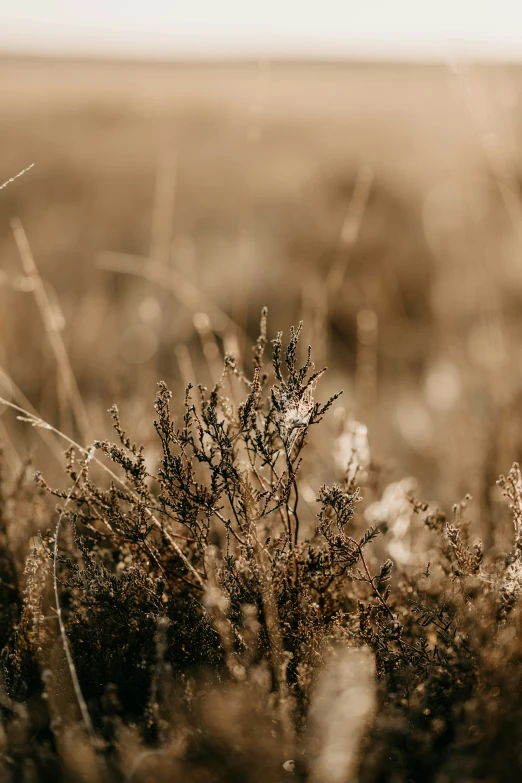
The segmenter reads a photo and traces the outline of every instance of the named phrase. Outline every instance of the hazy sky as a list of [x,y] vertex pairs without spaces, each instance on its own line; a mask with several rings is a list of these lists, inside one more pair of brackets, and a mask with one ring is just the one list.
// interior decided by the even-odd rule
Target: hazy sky
[[173,55],[210,56],[223,55],[242,56],[381,56],[430,57],[475,56],[522,59],[522,0],[254,0],[91,0],[0,0],[0,51],[20,49],[43,52],[62,52],[168,56]]

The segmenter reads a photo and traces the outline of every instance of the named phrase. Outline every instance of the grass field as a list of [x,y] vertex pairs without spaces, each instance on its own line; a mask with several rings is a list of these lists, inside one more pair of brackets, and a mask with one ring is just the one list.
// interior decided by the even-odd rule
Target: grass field
[[[78,597],[85,586],[77,572],[62,580],[68,638],[94,723],[78,741],[86,760],[81,774],[71,761],[70,739],[46,739],[64,760],[64,780],[97,780],[96,743],[103,734],[110,775],[131,774],[111,766],[110,748],[117,733],[120,750],[140,740],[163,747],[180,780],[275,780],[283,773],[278,754],[301,745],[312,690],[304,674],[280,675],[273,656],[288,650],[285,633],[294,621],[278,589],[292,570],[293,601],[309,600],[315,589],[336,621],[353,598],[327,597],[300,548],[300,536],[314,537],[316,499],[321,497],[334,586],[339,564],[328,524],[337,500],[319,495],[320,486],[343,480],[338,451],[353,446],[363,487],[360,519],[382,525],[375,558],[392,558],[399,571],[395,613],[407,592],[408,568],[425,566],[434,551],[418,521],[416,529],[404,507],[405,492],[449,509],[469,493],[473,497],[458,511],[494,563],[511,544],[513,522],[497,479],[522,457],[522,212],[520,199],[522,70],[514,66],[342,63],[127,63],[0,58],[0,184],[34,162],[34,167],[0,191],[0,397],[32,414],[24,423],[8,405],[0,406],[0,433],[7,490],[1,535],[19,599],[19,612],[2,621],[2,643],[22,660],[1,704],[23,724],[19,706],[43,691],[27,681],[55,668],[33,651],[37,622],[18,649],[11,636],[27,623],[27,597],[40,579],[52,585],[43,553],[66,571],[48,536],[23,567],[34,533],[57,524],[39,492],[34,498],[19,475],[39,469],[52,486],[77,488],[62,497],[70,507],[98,509],[88,523],[114,520],[113,500],[94,498],[72,467],[64,476],[61,436],[41,426],[41,419],[85,448],[114,435],[108,408],[116,402],[128,437],[146,447],[146,482],[114,452],[104,449],[136,493],[120,499],[134,525],[144,525],[143,508],[166,497],[180,515],[173,496],[187,489],[178,474],[155,475],[154,462],[166,453],[153,426],[156,385],[163,380],[173,392],[172,410],[179,423],[187,383],[211,386],[221,378],[224,355],[234,354],[236,375],[252,379],[251,358],[263,305],[268,307],[268,340],[304,320],[297,358],[303,362],[310,342],[316,367],[330,367],[321,384],[323,399],[344,389],[307,445],[298,479],[291,472],[301,446],[287,434],[288,416],[310,416],[306,391],[276,398],[271,415],[288,460],[281,480],[255,477],[285,507],[291,553],[266,594],[259,588],[279,707],[258,717],[264,751],[259,751],[259,774],[242,766],[183,766],[190,732],[177,736],[176,724],[198,725],[195,715],[167,719],[154,701],[124,703],[115,729],[95,678],[106,684],[117,675],[92,671],[82,657],[93,641],[80,631],[101,622],[100,604],[85,606]],[[432,703],[389,685],[389,697],[360,695],[363,717],[383,698],[375,743],[382,765],[363,762],[362,781],[509,780],[505,772],[479,774],[470,762],[477,737],[495,743],[475,715],[481,697],[467,676],[463,650],[445,640],[445,671],[460,671],[457,685],[418,674],[420,661],[389,645],[382,655],[383,619],[377,615],[375,635],[356,637],[376,653],[379,678],[395,666],[401,683],[411,676],[432,694],[445,687],[460,706],[450,722],[447,702],[438,718],[446,728],[420,729],[428,762],[405,765],[411,746],[397,762],[386,760],[404,699],[421,699],[404,720],[415,727]],[[223,563],[214,578],[204,546],[183,551],[196,580],[203,574],[221,651],[203,634],[200,641],[217,671],[223,665],[235,683],[225,707],[239,726],[249,698],[269,699],[266,681],[248,679],[248,691],[236,669],[258,671],[232,650],[248,624],[221,607],[218,590],[229,590],[226,607],[246,603],[233,592]],[[426,591],[451,602],[469,625],[469,606],[505,623],[505,606],[482,606],[472,585],[482,565],[450,529],[443,554],[448,561]],[[127,617],[132,633],[149,635],[175,674],[172,694],[188,686],[183,662],[149,621],[160,616],[161,599],[146,610],[140,602],[150,586],[141,570],[134,585],[139,613]],[[4,780],[58,779],[37,754],[28,773],[14,750],[11,723],[5,718],[4,755],[16,757]],[[115,573],[132,583],[128,556],[144,567],[144,554],[126,529],[99,546],[122,555]],[[295,659],[313,669],[303,650],[331,638],[308,617],[295,621]],[[206,692],[205,754],[230,740],[219,733],[219,697]],[[308,774],[316,781],[354,780],[357,742],[337,778],[318,751]],[[151,579],[166,579],[174,564],[161,530],[156,554],[147,553]],[[105,577],[70,532],[64,532],[64,551],[101,583]],[[324,673],[310,742],[326,742],[323,709],[331,684]],[[192,580],[188,563],[186,573],[164,605],[170,623]],[[239,477],[223,502],[230,512],[248,506]],[[160,687],[154,678],[145,686],[136,673],[140,651],[129,651],[129,676],[137,691]],[[515,565],[520,552],[517,476],[504,488],[515,502]],[[511,686],[493,681],[494,646],[485,663],[473,663],[493,690]],[[188,539],[224,550],[226,535],[211,530]],[[244,432],[245,442],[234,456],[242,463],[251,448],[240,408],[233,425]],[[519,595],[512,571],[499,577],[499,594]],[[281,748],[263,722],[278,719],[285,738]],[[350,664],[363,680],[373,678],[364,655]],[[292,697],[300,704],[293,730],[283,709]],[[370,612],[384,605],[379,588],[362,576],[373,595]],[[236,406],[244,394],[227,379],[224,389]],[[270,607],[275,600],[283,627],[279,641]],[[245,733],[239,754],[252,753],[254,738]],[[279,772],[267,772],[260,760],[265,751]],[[479,633],[468,630],[467,645],[485,644]],[[253,571],[266,565],[256,543]],[[445,762],[428,770],[438,752],[438,736]],[[176,631],[188,650],[190,633],[184,626]],[[300,534],[293,506],[302,497]],[[351,723],[331,694],[334,714]],[[310,578],[299,594],[298,569]],[[469,579],[456,599],[455,579]],[[426,638],[434,657],[437,636]],[[237,629],[228,637],[224,617]],[[514,646],[507,657],[519,667]],[[196,443],[188,443],[200,468]],[[394,523],[405,515],[405,533]],[[53,696],[51,714],[63,697]]]

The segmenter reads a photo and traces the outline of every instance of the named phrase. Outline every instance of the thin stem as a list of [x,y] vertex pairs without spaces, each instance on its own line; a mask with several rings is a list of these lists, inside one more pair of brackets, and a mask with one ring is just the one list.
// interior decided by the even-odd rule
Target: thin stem
[[7,180],[2,184],[0,186],[0,190],[4,189],[5,188],[10,184],[14,182],[14,181],[22,176],[27,172],[33,168],[35,164],[33,163],[18,173]]
[[299,526],[300,527],[299,517],[297,513],[297,508],[299,500],[299,494],[297,486],[296,480],[294,477],[293,483],[295,494],[295,500],[293,510],[293,515],[295,520],[294,541],[296,547],[298,543]]
[[395,620],[395,617],[383,598],[379,591],[375,585],[373,577],[372,577],[365,559],[362,548],[359,544],[357,544],[359,555],[370,584],[376,596],[383,607],[390,616],[391,618]]
[[75,418],[77,426],[82,438],[85,443],[91,442],[89,418],[82,399],[64,341],[56,322],[55,309],[50,300],[32,253],[28,239],[22,224],[18,217],[11,220],[11,226],[24,273],[32,281],[34,297],[38,306],[49,344],[53,353],[62,387],[66,394]]
[[[80,473],[70,491],[58,518],[55,531],[53,559],[53,585],[56,610],[58,619],[61,638],[73,686],[84,724],[91,739],[91,741],[95,739],[95,732],[79,682],[63,620],[59,597],[57,572],[58,552],[58,539],[65,508],[70,501],[72,492],[74,488],[79,482],[81,475]],[[91,448],[88,453],[86,461],[91,461],[94,452]]]

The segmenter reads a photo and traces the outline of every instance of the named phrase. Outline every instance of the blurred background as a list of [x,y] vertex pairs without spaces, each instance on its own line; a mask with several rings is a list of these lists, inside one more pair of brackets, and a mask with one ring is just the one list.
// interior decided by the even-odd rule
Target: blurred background
[[[209,385],[219,377],[223,352],[234,353],[248,368],[262,305],[268,305],[270,338],[304,318],[304,342],[313,344],[315,363],[329,367],[321,396],[342,388],[345,395],[311,440],[317,483],[334,478],[333,441],[352,418],[368,427],[371,455],[389,480],[415,475],[421,497],[451,503],[471,491],[484,531],[498,501],[495,479],[522,455],[522,245],[521,162],[522,19],[515,3],[441,0],[433,9],[409,0],[317,3],[224,1],[65,4],[56,0],[20,0],[14,8],[0,11],[0,184],[34,163],[34,167],[0,191],[0,396],[37,414],[83,444],[110,435],[109,405],[118,403],[128,434],[145,443],[151,438],[156,382],[165,379],[179,400],[188,381]],[[0,406],[0,433],[14,470],[29,449],[47,476],[59,475],[56,442],[15,419],[12,411]]]

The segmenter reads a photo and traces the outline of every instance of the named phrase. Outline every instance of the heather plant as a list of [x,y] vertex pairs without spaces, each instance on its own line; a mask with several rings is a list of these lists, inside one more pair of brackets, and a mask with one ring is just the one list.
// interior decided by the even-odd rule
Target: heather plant
[[[52,489],[38,472],[36,487],[30,490],[23,474],[11,489],[1,483],[2,591],[11,591],[2,603],[2,755],[5,780],[256,781],[296,779],[328,782],[508,780],[522,766],[519,756],[521,659],[518,632],[520,621],[522,478],[517,464],[499,483],[512,506],[514,538],[506,553],[485,551],[473,537],[466,499],[448,514],[413,497],[415,484],[410,480],[389,486],[363,515],[357,507],[373,467],[363,424],[345,425],[350,447],[341,482],[317,487],[317,514],[313,524],[302,500],[300,481],[308,438],[339,395],[321,403],[315,398],[323,370],[315,370],[309,348],[302,366],[297,360],[302,326],[291,330],[287,347],[280,332],[272,342],[272,366],[266,366],[267,315],[264,309],[250,373],[232,356],[225,356],[222,375],[212,389],[188,387],[181,407],[176,406],[165,383],[158,384],[154,425],[160,448],[157,463],[125,433],[117,407],[111,409],[116,441],[97,441],[85,449],[71,442],[64,461],[69,485]],[[409,505],[408,524],[423,528],[430,542],[430,561],[419,568],[415,558],[377,558],[374,544],[386,527],[392,531],[390,555],[404,525]],[[30,502],[41,529],[22,565],[16,529],[17,509]],[[24,413],[31,424],[43,427],[43,421]],[[44,496],[59,500],[54,512]]]

